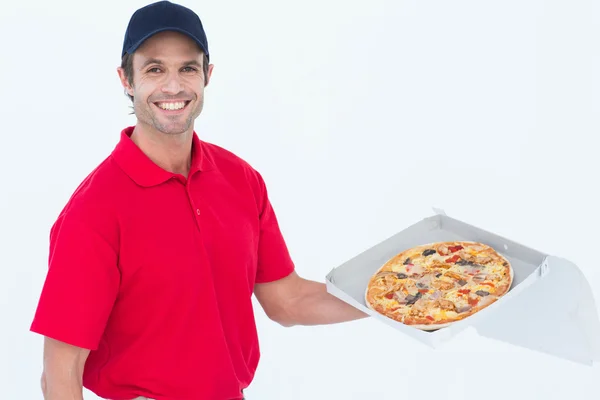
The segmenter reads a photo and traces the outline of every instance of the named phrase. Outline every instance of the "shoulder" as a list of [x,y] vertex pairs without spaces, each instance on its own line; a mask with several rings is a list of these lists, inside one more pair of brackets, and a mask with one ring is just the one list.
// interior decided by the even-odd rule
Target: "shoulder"
[[119,171],[114,162],[109,155],[79,182],[58,214],[51,228],[53,238],[59,231],[71,229],[80,232],[87,232],[99,234],[106,238],[110,236],[116,236],[117,217],[116,208],[116,200],[119,195],[117,180],[121,179]]
[[253,190],[263,190],[265,184],[261,173],[248,161],[232,151],[221,146],[210,142],[202,141],[204,154],[210,161],[214,169],[229,179],[243,179],[253,186]]
[[249,171],[255,172],[256,171],[252,165],[248,161],[232,151],[214,143],[205,141],[202,141],[204,155],[208,157],[214,168],[221,170],[225,169],[227,170],[231,169]]

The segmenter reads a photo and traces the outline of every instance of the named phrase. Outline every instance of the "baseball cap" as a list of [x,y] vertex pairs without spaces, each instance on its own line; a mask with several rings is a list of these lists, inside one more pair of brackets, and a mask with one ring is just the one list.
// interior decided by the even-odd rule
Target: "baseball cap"
[[122,53],[121,57],[127,53],[131,54],[148,38],[157,33],[164,31],[176,31],[185,34],[194,40],[199,46],[208,58],[209,56],[208,45],[206,35],[201,20],[195,12],[181,5],[173,3],[169,1],[159,1],[143,7],[134,12],[127,27],[124,39]]

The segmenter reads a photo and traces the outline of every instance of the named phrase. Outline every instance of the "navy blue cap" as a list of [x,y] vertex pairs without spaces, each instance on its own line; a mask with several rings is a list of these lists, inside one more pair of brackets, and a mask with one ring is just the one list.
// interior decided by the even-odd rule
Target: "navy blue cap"
[[194,40],[199,46],[208,58],[209,56],[207,38],[201,21],[197,14],[188,8],[168,1],[159,1],[148,5],[139,9],[132,15],[127,28],[124,39],[122,53],[121,57],[127,53],[131,54],[148,38],[157,33],[164,31],[176,31],[185,34]]

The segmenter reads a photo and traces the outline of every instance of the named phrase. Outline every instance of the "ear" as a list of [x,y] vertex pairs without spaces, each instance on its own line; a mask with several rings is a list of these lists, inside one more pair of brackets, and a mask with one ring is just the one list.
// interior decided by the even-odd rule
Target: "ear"
[[205,86],[207,86],[209,84],[212,74],[214,66],[213,64],[209,64],[207,72],[207,75],[205,79]]
[[117,70],[118,75],[122,85],[124,88],[126,93],[132,96],[133,96],[133,89],[130,85],[127,78],[124,70],[122,67],[118,67]]

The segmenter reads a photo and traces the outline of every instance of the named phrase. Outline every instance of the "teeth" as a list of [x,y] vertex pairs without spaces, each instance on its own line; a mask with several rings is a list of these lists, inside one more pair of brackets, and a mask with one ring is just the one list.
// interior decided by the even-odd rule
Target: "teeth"
[[177,110],[181,109],[185,107],[185,102],[177,102],[175,103],[158,103],[158,106],[163,109],[166,110]]

